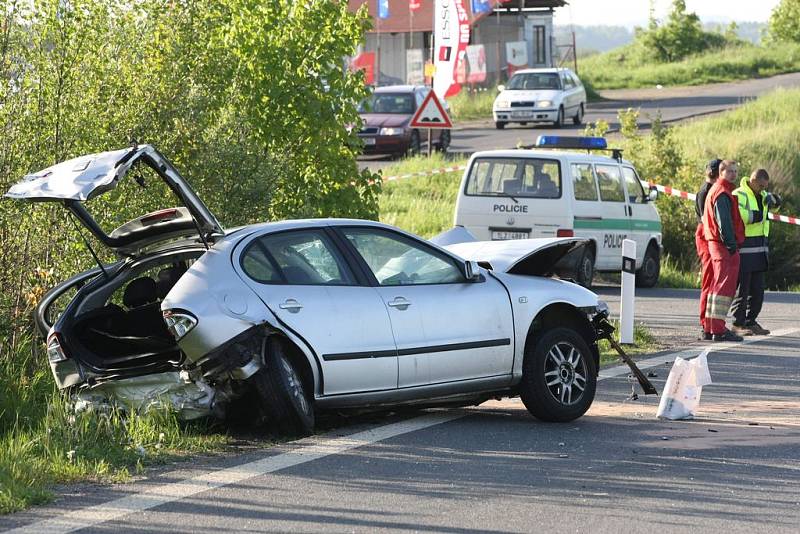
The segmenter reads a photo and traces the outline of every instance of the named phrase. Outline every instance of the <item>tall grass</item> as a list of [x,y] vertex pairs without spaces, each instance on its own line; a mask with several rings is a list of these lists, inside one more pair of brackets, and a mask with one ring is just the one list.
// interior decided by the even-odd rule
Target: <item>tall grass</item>
[[644,59],[637,42],[614,50],[585,58],[580,65],[581,76],[596,90],[610,89],[681,85],[695,85],[770,76],[800,70],[800,43],[784,43],[761,46],[746,44],[717,49],[688,57],[681,61],[670,63],[657,63]]
[[481,119],[492,120],[492,105],[499,91],[494,87],[483,89],[479,88],[473,91],[464,88],[459,94],[447,100],[450,110],[453,119],[459,121],[477,119]]

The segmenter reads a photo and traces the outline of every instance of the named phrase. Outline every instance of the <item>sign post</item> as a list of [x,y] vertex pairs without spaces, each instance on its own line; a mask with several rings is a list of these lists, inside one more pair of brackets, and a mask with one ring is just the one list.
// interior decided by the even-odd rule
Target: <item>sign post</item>
[[410,127],[415,128],[428,128],[428,147],[427,151],[429,158],[432,152],[432,129],[448,129],[452,128],[452,123],[447,112],[439,100],[434,90],[430,90],[420,106],[410,121]]
[[634,341],[634,309],[635,287],[635,275],[636,241],[629,239],[624,239],[622,245],[621,303],[620,316],[620,344],[632,344]]

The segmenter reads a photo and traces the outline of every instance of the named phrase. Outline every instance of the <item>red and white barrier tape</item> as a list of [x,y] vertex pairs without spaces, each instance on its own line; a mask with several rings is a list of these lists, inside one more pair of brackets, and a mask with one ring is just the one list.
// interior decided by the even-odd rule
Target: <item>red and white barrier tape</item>
[[431,170],[432,171],[424,171],[400,175],[384,177],[382,179],[385,181],[391,181],[408,178],[414,177],[449,173],[462,171],[466,169],[466,165],[458,165],[460,166],[449,167]]
[[[383,177],[383,181],[391,181],[415,177],[449,173],[462,171],[466,169],[466,165],[458,165],[460,166],[449,167],[394,176]],[[693,193],[682,191],[671,187],[641,180],[643,187],[650,188],[654,188],[664,194],[692,201],[696,200],[696,195]],[[800,218],[769,213],[770,220],[777,221],[800,226]]]
[[[665,186],[651,182],[641,181],[643,186],[646,187],[654,188],[660,192],[668,195],[694,201],[696,198],[696,194],[678,190],[668,186]],[[773,213],[769,213],[769,220],[777,221],[800,226],[800,218],[796,217],[786,216]]]

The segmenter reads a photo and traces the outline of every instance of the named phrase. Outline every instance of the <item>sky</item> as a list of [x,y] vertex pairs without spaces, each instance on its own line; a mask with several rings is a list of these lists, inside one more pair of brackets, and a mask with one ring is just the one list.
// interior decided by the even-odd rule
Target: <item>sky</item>
[[[644,26],[648,21],[650,0],[567,0],[569,5],[555,10],[555,24],[560,25],[605,25]],[[686,0],[688,12],[696,12],[703,22],[714,22],[745,21],[766,22],[774,8],[781,0],[759,0],[754,2],[749,0]],[[660,19],[666,18],[673,0],[656,0],[656,17]]]

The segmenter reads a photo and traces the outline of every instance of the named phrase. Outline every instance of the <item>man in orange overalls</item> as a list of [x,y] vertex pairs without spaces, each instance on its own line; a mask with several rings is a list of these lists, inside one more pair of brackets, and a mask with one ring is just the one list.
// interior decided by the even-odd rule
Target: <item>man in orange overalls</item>
[[701,337],[705,340],[712,340],[710,329],[706,324],[705,317],[705,312],[707,304],[707,296],[713,280],[713,272],[707,242],[705,238],[702,221],[706,197],[719,175],[719,167],[722,160],[715,158],[707,164],[705,172],[705,181],[700,189],[696,194],[695,207],[698,222],[695,235],[695,244],[701,268],[701,287],[699,317],[702,330]]
[[738,205],[732,194],[736,186],[737,170],[737,163],[728,159],[720,163],[719,177],[708,193],[705,203],[703,217],[703,229],[711,260],[713,277],[706,301],[705,321],[714,341],[743,341],[742,337],[735,334],[725,327],[726,318],[736,291],[740,260],[738,249],[744,241],[745,235],[744,225],[739,212]]

